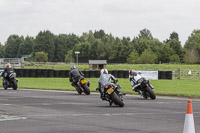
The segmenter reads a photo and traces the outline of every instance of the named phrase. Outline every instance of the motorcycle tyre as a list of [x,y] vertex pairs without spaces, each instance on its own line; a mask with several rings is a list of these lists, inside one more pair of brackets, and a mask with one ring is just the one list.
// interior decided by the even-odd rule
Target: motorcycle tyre
[[155,94],[151,88],[147,87],[146,90],[148,92],[151,99],[154,100],[156,99],[156,95]]
[[124,103],[123,102],[115,92],[114,91],[111,95],[112,98],[114,103],[116,103],[116,104],[120,106],[118,107],[124,107]]
[[90,90],[88,86],[86,85],[88,84],[84,84],[84,86],[82,88],[84,89],[84,93],[87,95],[90,95]]
[[7,90],[8,87],[4,84],[3,85],[4,90]]
[[80,96],[82,94],[82,90],[77,88],[76,89],[76,90]]
[[16,80],[13,80],[13,88],[12,86],[13,90],[17,90],[18,87],[17,82]]

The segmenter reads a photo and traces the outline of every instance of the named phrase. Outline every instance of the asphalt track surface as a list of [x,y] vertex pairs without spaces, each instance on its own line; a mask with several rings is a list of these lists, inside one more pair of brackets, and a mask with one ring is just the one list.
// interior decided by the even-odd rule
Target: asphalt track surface
[[[138,96],[125,95],[124,100],[125,106],[122,108],[115,106],[109,106],[108,102],[101,100],[98,93],[93,93],[89,96],[83,95],[79,95],[75,92],[53,91],[31,90],[20,89],[16,91],[12,90],[6,90],[0,89],[0,133],[181,133],[183,130],[188,99],[184,98],[179,98],[159,97],[155,100],[144,100],[142,97]],[[195,127],[197,133],[200,131],[200,100],[196,99],[192,99],[192,103],[194,115]],[[2,119],[1,116],[8,117],[7,119]]]

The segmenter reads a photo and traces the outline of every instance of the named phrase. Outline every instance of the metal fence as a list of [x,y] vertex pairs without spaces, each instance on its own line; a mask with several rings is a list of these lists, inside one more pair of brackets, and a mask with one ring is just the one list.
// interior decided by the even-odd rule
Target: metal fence
[[193,79],[200,80],[200,70],[196,70],[186,69],[178,69],[177,78],[178,79]]

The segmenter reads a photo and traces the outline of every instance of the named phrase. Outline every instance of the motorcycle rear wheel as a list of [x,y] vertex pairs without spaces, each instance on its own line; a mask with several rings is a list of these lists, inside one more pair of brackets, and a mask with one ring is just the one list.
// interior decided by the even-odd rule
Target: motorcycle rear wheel
[[76,90],[80,96],[82,94],[82,90],[81,89],[76,87]]
[[84,84],[83,89],[84,89],[84,93],[87,95],[90,95],[90,90],[88,86],[86,85],[88,84]]
[[115,104],[119,105],[119,107],[124,107],[124,103],[123,102],[115,92],[114,91],[111,95],[112,98]]

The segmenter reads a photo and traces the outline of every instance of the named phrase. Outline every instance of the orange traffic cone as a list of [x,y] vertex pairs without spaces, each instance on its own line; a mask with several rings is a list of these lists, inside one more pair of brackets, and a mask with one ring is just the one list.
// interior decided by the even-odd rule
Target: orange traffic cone
[[195,133],[194,116],[193,118],[193,116],[192,101],[190,100],[188,100],[187,109],[185,119],[184,128],[183,133]]

